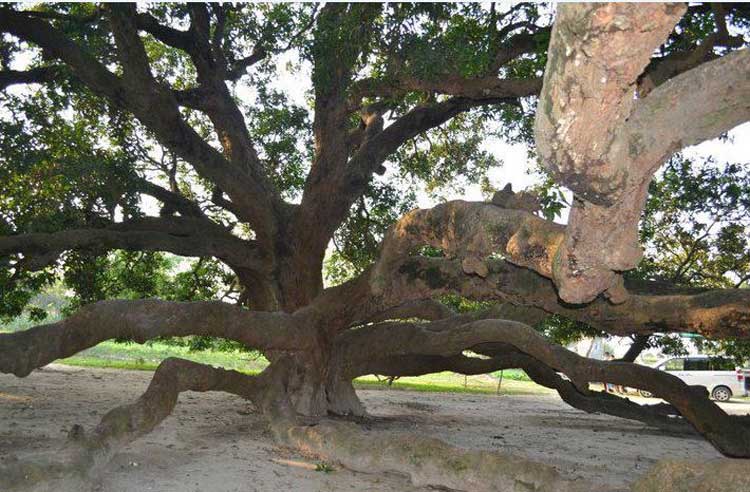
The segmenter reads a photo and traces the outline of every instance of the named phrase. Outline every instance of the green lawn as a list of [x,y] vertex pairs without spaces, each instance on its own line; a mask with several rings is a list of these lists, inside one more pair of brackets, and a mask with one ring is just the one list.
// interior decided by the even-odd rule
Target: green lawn
[[145,344],[129,343],[120,343],[112,341],[105,341],[72,357],[58,361],[63,364],[79,366],[147,370],[154,370],[162,360],[171,357],[177,357],[215,366],[247,372],[258,372],[267,366],[267,361],[261,356],[255,353],[234,351],[198,350],[192,351],[187,347],[177,346],[164,343],[158,341]]

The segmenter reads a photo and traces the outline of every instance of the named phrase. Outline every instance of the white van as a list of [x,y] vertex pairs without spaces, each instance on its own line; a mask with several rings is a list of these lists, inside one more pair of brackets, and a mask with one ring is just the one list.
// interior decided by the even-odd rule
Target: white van
[[[728,401],[733,395],[742,396],[747,394],[746,383],[747,373],[741,369],[737,369],[730,359],[702,355],[698,356],[677,357],[664,360],[651,367],[669,372],[689,385],[697,385],[706,387],[713,399],[722,402]],[[653,396],[650,392],[638,391],[642,396],[649,397]]]

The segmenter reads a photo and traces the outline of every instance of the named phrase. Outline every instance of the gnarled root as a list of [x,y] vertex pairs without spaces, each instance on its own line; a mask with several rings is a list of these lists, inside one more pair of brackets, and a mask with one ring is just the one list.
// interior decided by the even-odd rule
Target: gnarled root
[[104,466],[120,448],[152,430],[171,413],[181,392],[188,391],[223,391],[235,394],[254,401],[257,405],[266,405],[260,398],[269,382],[263,376],[253,377],[234,371],[223,370],[181,359],[169,358],[160,363],[147,390],[136,402],[118,407],[108,412],[90,433],[84,432],[82,428],[76,426],[69,436],[69,440],[62,450],[42,454],[15,461],[0,467],[0,490],[34,490],[38,491],[83,490],[88,486],[89,478]]
[[478,492],[503,491],[587,492],[596,489],[589,483],[566,479],[550,466],[515,456],[484,451],[459,449],[437,439],[402,433],[363,431],[353,423],[326,421],[314,426],[291,426],[277,431],[278,438],[286,444],[328,460],[335,461],[352,470],[371,473],[376,472],[394,472],[408,475],[415,485],[447,488],[452,490]]

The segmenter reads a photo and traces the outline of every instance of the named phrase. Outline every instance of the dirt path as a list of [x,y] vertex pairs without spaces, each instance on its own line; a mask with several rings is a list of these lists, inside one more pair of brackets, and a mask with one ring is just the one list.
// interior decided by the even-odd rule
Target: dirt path
[[[661,458],[712,459],[721,457],[710,445],[698,438],[671,436],[636,423],[607,416],[589,415],[572,409],[553,396],[488,396],[368,390],[360,392],[370,412],[377,417],[370,425],[374,428],[409,431],[439,437],[459,446],[508,451],[551,464],[566,474],[623,487]],[[338,468],[329,473],[314,470],[316,461],[273,445],[249,403],[230,395],[187,393],[181,396],[174,415],[161,424],[156,431],[131,445],[116,456],[96,490],[111,492],[159,491],[164,492],[297,491],[324,492],[353,491],[418,491],[404,477],[361,474]],[[134,399],[145,389],[152,374],[146,372],[75,368],[53,365],[22,379],[0,374],[0,459],[59,445],[72,425],[94,426],[105,412],[115,406]],[[727,404],[732,413],[750,413],[750,404]]]

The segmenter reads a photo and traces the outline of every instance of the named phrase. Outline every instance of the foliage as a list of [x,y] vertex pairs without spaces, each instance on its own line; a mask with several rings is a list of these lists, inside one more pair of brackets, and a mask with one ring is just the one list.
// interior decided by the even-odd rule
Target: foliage
[[334,235],[333,242],[334,248],[326,262],[326,278],[332,284],[339,284],[360,273],[373,262],[377,255],[380,242],[387,229],[402,215],[414,207],[415,199],[414,192],[401,190],[392,184],[381,180],[375,180],[355,205],[352,212]]
[[745,164],[718,164],[710,160],[698,163],[675,155],[652,183],[641,225],[641,239],[645,246],[646,255],[636,274],[644,278],[668,280],[673,283],[702,287],[742,287],[750,278],[750,172]]
[[[645,250],[644,258],[637,269],[628,273],[628,277],[655,280],[664,280],[677,285],[707,288],[746,287],[750,277],[750,172],[746,164],[718,163],[711,159],[697,160],[675,155],[661,170],[651,184],[640,227],[641,240]],[[750,359],[750,347],[745,340],[717,340],[695,339],[696,348],[711,353],[722,353],[734,358],[739,364]],[[675,335],[658,335],[651,340],[650,346],[659,348],[666,355],[685,355],[686,349],[684,341]]]

